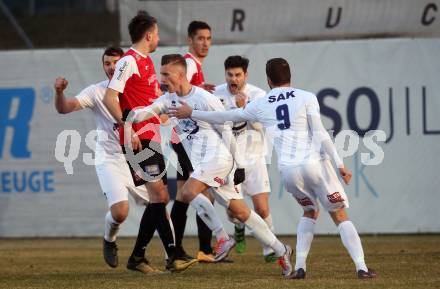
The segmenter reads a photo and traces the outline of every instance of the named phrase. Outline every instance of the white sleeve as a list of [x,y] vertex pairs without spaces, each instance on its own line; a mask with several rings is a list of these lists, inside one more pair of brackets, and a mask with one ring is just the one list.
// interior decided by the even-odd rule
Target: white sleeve
[[213,97],[206,98],[208,105],[210,111],[193,110],[191,116],[192,118],[200,120],[205,121],[212,124],[223,124],[228,121],[236,122],[247,121],[256,121],[255,114],[255,106],[252,102],[244,108],[240,108],[224,111],[224,107],[221,102],[217,97],[213,96]]
[[237,122],[243,121],[247,121],[248,120],[245,116],[242,108],[237,108],[239,109],[235,109],[226,111],[205,111],[193,110],[192,113],[191,117],[195,119],[201,120],[213,124],[223,124],[228,121]]
[[134,123],[142,122],[143,121],[153,117],[159,117],[159,114],[167,112],[168,107],[167,105],[168,101],[167,100],[167,95],[169,94],[164,94],[150,105],[149,106],[135,109],[130,113],[127,119],[127,121]]
[[327,131],[324,127],[321,120],[319,106],[316,96],[313,96],[306,104],[306,110],[308,123],[310,128],[312,132],[312,139],[314,144],[319,147],[333,159],[337,167],[339,168],[344,166],[342,159],[338,155],[336,148],[331,139]]
[[[265,97],[267,93],[265,91],[261,89],[257,89],[256,91],[257,92],[253,94],[251,99],[249,101],[250,103],[254,102],[259,99]],[[263,130],[263,126],[260,122],[256,121],[251,121],[250,124],[254,130],[258,131],[262,131]],[[256,110],[255,112],[252,112],[252,114],[256,114]],[[253,108],[254,110],[257,108]]]
[[[232,125],[223,123],[221,124],[212,124],[222,137],[222,139],[226,146],[230,151],[236,163],[238,168],[243,168],[245,162],[244,155],[239,153],[237,146],[236,139],[232,132]],[[219,112],[226,112],[220,100],[216,97],[212,95],[211,97],[205,97],[208,106],[208,110],[214,112],[214,113]]]
[[197,68],[196,64],[194,60],[190,58],[186,58],[187,68],[187,78],[189,82],[191,82],[193,75],[197,73]]
[[88,108],[93,109],[95,105],[95,98],[94,89],[94,85],[91,85],[84,89],[77,95],[75,97],[79,102],[82,108]]
[[118,61],[116,65],[115,72],[108,86],[110,88],[123,94],[127,80],[134,74],[140,75],[139,73],[136,62],[133,56],[127,55],[122,58]]

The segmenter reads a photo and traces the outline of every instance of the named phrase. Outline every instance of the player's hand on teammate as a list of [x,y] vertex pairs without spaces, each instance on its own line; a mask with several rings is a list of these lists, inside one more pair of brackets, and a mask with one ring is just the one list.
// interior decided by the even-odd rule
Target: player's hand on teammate
[[205,83],[201,85],[201,89],[202,88],[206,90],[211,93],[215,90],[215,86],[216,85],[212,84]]
[[235,99],[237,107],[241,107],[240,108],[245,106],[248,100],[248,96],[244,93],[240,91],[235,95]]
[[192,114],[192,110],[193,110],[187,103],[183,101],[179,101],[179,102],[181,105],[177,107],[170,107],[169,110],[169,116],[179,118],[177,119],[190,118]]
[[58,77],[55,82],[54,87],[56,93],[61,93],[66,89],[68,85],[68,81],[64,78],[60,77]]
[[350,182],[352,175],[352,174],[349,170],[344,167],[340,167],[342,168],[339,168],[339,173],[343,180],[344,180],[345,184],[348,184]]
[[237,185],[243,183],[245,180],[245,169],[243,168],[237,168],[234,173],[234,185]]
[[124,129],[124,143],[128,145],[128,147],[132,149],[132,151],[136,153],[142,150],[142,145],[139,137],[133,129]]
[[141,151],[142,149],[142,145],[140,139],[137,135],[137,134],[133,132],[131,139],[132,147],[134,151]]

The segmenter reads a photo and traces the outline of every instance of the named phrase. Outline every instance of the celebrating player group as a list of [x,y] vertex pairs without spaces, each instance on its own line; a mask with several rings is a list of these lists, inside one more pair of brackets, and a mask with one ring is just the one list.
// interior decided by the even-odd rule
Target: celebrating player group
[[[377,273],[366,265],[361,241],[355,227],[347,217],[348,200],[337,173],[346,185],[350,182],[351,172],[347,170],[321,120],[319,104],[315,95],[292,86],[290,66],[284,58],[273,58],[266,62],[267,83],[271,90],[267,92],[247,82],[249,59],[236,55],[227,57],[224,62],[225,83],[216,86],[205,81],[202,66],[211,45],[211,28],[206,22],[194,21],[188,25],[188,54],[169,54],[162,56],[159,80],[150,56],[157,48],[159,41],[159,29],[156,19],[144,11],[140,11],[129,23],[128,29],[133,45],[124,53],[119,47],[109,47],[103,52],[102,63],[107,79],[86,88],[73,98],[65,98],[64,93],[69,81],[59,76],[55,82],[55,106],[58,112],[64,114],[90,107],[95,117],[99,133],[96,148],[96,158],[102,160],[96,167],[98,179],[109,208],[105,218],[103,245],[104,260],[110,267],[117,267],[119,263],[116,244],[117,234],[129,211],[128,194],[145,207],[135,245],[126,265],[127,269],[148,274],[184,271],[200,262],[215,263],[225,261],[232,249],[241,254],[246,250],[245,227],[261,243],[264,262],[279,262],[284,279],[305,279],[307,270],[306,262],[313,238],[316,220],[319,214],[319,204],[328,211],[339,231],[341,239],[355,265],[357,277],[361,279],[375,278]],[[266,140],[270,140],[277,153],[279,172],[285,188],[304,210],[297,227],[296,257],[295,264],[291,263],[292,248],[287,244],[283,244],[275,235],[269,204],[270,182],[265,160],[267,151]],[[165,143],[171,145],[177,155],[177,194],[170,214],[166,209],[169,198],[165,160],[161,149]],[[195,259],[185,252],[183,241],[189,205],[196,210],[199,242],[199,251]],[[163,244],[166,262],[164,271],[156,268],[148,261],[145,251],[156,230]],[[228,235],[214,207],[214,201],[224,207],[235,229],[234,236]],[[160,135],[160,125],[164,122],[173,127],[171,139],[166,139]],[[245,195],[252,199],[253,209],[249,208],[243,199]],[[215,246],[211,246],[212,235],[216,241]]]

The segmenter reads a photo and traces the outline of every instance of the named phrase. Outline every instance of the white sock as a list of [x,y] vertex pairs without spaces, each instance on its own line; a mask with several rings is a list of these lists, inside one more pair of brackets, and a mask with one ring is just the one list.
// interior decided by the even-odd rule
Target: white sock
[[[274,228],[271,214],[269,214],[264,220],[265,222],[268,226],[270,230],[274,233]],[[266,256],[273,253],[274,251],[271,247],[264,245],[263,246],[263,256]]]
[[356,267],[356,271],[363,270],[368,271],[367,267],[364,260],[364,255],[362,246],[361,241],[356,229],[351,221],[344,221],[338,225],[338,229],[341,237],[342,242],[348,251]]
[[269,214],[264,220],[265,222],[268,226],[271,231],[274,232],[274,227],[271,214]]
[[202,194],[198,194],[189,204],[196,210],[198,215],[205,223],[209,228],[215,234],[217,241],[221,239],[229,239],[229,236],[224,229],[222,224],[216,212],[214,207],[208,198]]
[[113,219],[110,211],[108,211],[105,217],[105,224],[104,239],[109,242],[115,242],[118,231],[119,231],[120,223],[118,223]]
[[314,229],[316,221],[314,219],[306,217],[301,217],[301,218],[298,224],[297,231],[296,255],[295,271],[302,267],[306,271],[306,261],[311,245],[314,235]]
[[282,256],[286,252],[284,244],[280,242],[269,228],[268,226],[260,216],[251,210],[249,218],[245,221],[245,225],[252,231],[255,238],[261,242],[263,246],[267,246],[272,248],[275,252],[277,256]]

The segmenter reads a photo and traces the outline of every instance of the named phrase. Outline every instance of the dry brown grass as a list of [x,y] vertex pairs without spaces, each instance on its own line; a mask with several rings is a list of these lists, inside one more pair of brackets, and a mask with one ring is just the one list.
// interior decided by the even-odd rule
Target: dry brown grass
[[[107,267],[102,259],[101,252],[101,240],[96,238],[88,239],[0,239],[0,288],[174,288],[300,288],[440,288],[440,235],[428,235],[426,236],[366,236],[362,237],[368,265],[377,270],[380,276],[375,280],[362,281],[356,279],[352,262],[337,236],[319,236],[315,237],[308,263],[307,279],[298,281],[292,280],[283,280],[280,275],[280,270],[276,264],[265,264],[261,256],[261,249],[254,239],[248,238],[248,248],[244,255],[238,255],[234,252],[230,257],[235,263],[211,264],[199,264],[187,271],[179,274],[169,274],[158,276],[149,276],[127,271],[125,264],[134,241],[131,237],[119,240],[120,267],[113,269]],[[148,257],[155,266],[164,266],[163,253],[159,240],[155,237],[148,251]],[[197,239],[189,238],[184,241],[188,252],[195,254]],[[281,238],[294,247],[295,237]]]

